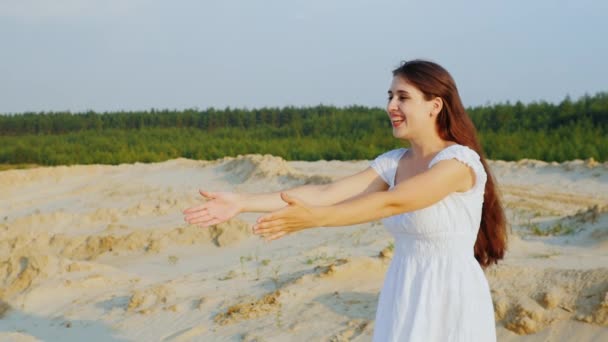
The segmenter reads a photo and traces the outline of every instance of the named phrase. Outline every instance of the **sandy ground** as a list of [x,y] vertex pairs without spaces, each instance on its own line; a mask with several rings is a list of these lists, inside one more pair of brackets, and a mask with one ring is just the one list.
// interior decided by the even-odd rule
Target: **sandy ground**
[[[173,160],[161,163],[108,166],[97,165],[0,171],[0,341],[370,341],[378,295],[392,252],[387,248],[393,240],[379,222],[339,228],[312,229],[268,243],[251,234],[250,226],[259,215],[246,214],[207,230],[184,224],[181,211],[201,201],[196,190],[273,191],[307,183],[324,183],[366,168],[368,161],[288,162],[273,156],[250,155],[213,161]],[[504,261],[486,271],[492,290],[499,341],[608,341],[608,163],[575,161],[558,164],[526,160],[515,162],[490,162],[499,183],[511,225],[510,248]]]

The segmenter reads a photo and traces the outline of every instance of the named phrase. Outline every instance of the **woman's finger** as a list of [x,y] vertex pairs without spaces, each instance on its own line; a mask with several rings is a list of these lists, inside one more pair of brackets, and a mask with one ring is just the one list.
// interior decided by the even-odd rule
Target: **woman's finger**
[[190,220],[187,222],[191,224],[196,224],[212,220],[218,218],[214,216],[209,214],[207,214]]
[[285,229],[285,222],[282,220],[276,220],[274,221],[258,224],[254,227],[254,231],[259,234],[265,234],[272,233]]
[[188,214],[197,212],[201,210],[206,209],[206,204],[202,204],[197,206],[188,208],[184,210],[183,209],[183,214]]
[[275,220],[264,222],[258,223],[254,225],[254,229],[264,231],[262,230],[273,228],[279,226],[285,225],[285,221],[282,219],[275,219]]
[[212,199],[215,198],[215,194],[214,193],[201,190],[199,190],[199,193],[204,197],[208,199]]
[[187,214],[184,218],[187,221],[201,217],[207,214],[208,214],[208,209],[206,208],[201,209],[201,210]]
[[271,213],[273,214],[269,214],[261,216],[257,219],[257,223],[265,222],[274,220],[280,217],[280,214],[276,213]]

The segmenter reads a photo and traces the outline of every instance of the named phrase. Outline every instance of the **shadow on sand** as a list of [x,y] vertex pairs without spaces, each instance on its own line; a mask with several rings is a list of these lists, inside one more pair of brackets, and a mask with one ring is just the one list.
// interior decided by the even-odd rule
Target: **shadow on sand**
[[0,334],[14,332],[32,336],[42,341],[63,341],[67,342],[74,341],[85,341],[89,342],[100,341],[107,341],[114,342],[127,340],[114,335],[116,332],[109,327],[100,322],[83,320],[71,320],[62,316],[52,317],[46,317],[29,314],[9,306],[6,302],[0,300]]

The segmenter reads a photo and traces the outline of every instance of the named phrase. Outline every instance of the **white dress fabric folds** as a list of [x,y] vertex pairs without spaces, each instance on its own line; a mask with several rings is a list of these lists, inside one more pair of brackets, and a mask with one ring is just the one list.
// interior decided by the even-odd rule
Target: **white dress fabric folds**
[[[441,160],[455,159],[472,168],[476,177],[474,186],[469,191],[452,193],[434,205],[419,210],[384,218],[383,223],[395,240],[394,255],[387,272],[378,303],[373,338],[374,342],[411,341],[415,342],[452,341],[474,342],[479,341],[496,341],[496,336],[493,306],[489,286],[482,269],[474,256],[474,246],[480,225],[484,191],[487,176],[478,154],[467,146],[455,144],[448,147],[439,152],[429,164],[429,168]],[[371,162],[370,166],[379,174],[390,187],[389,192],[395,186],[394,179],[399,160],[407,150],[403,148],[384,153]]]

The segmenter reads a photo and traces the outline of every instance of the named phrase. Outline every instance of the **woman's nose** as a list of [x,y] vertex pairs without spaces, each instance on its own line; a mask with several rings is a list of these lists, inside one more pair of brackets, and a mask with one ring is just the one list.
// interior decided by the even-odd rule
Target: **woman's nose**
[[387,104],[387,112],[391,113],[389,112],[396,110],[397,108],[395,99],[390,99]]

